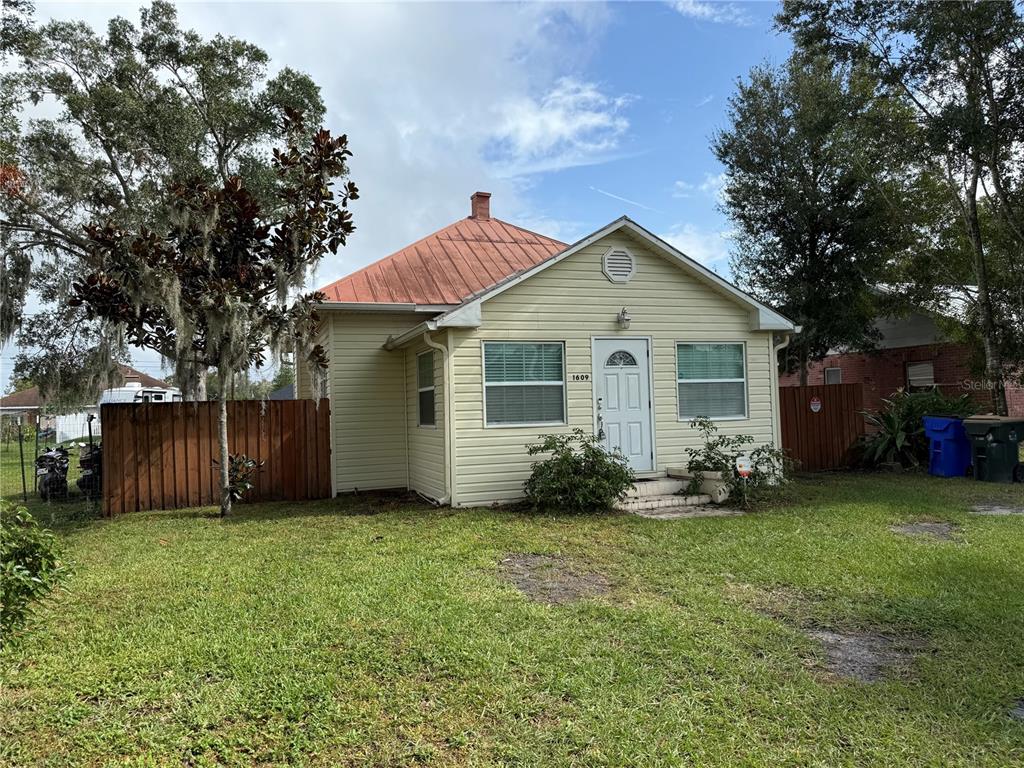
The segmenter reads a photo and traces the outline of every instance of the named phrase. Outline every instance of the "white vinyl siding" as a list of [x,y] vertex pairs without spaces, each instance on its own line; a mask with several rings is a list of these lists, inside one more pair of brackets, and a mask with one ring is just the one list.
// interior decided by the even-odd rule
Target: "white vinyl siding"
[[[399,334],[421,321],[414,313],[350,312],[326,310],[330,323],[329,369],[332,416],[332,457],[336,492],[408,487],[405,361],[403,354],[385,351],[382,346],[387,336]],[[307,392],[308,380],[299,391]]]
[[512,342],[484,342],[483,348],[485,420],[487,426],[560,425],[565,423],[564,346],[559,343]]
[[[440,499],[446,495],[444,385],[445,387],[443,356],[441,352],[433,350],[420,341],[402,350],[396,350],[389,354],[405,357],[406,377],[406,395],[408,463],[408,488],[432,499]],[[434,387],[433,408],[433,427],[420,426],[421,391],[420,387],[427,373],[419,367],[426,360],[431,362]]]
[[677,348],[677,386],[679,419],[687,421],[700,417],[715,419],[741,419],[746,417],[746,395],[747,389],[744,343],[678,343]]
[[[564,433],[576,426],[593,433],[595,420],[592,375],[592,337],[645,337],[650,339],[656,472],[686,463],[686,449],[699,446],[700,436],[678,417],[676,342],[711,343],[726,340],[742,341],[746,344],[747,418],[720,422],[720,434],[752,434],[757,445],[774,443],[776,431],[771,332],[751,331],[751,312],[626,235],[614,233],[482,304],[483,326],[475,329],[452,328],[453,446],[456,477],[455,500],[459,507],[522,499],[524,483],[536,458],[527,455],[525,446],[543,433]],[[526,340],[564,343],[566,425],[489,428],[484,423],[482,342]],[[612,248],[627,248],[637,261],[634,277],[627,283],[611,283],[603,273],[603,256]],[[632,316],[631,327],[622,331],[615,318],[624,306]]]
[[435,400],[436,394],[434,375],[434,350],[430,350],[417,355],[417,386],[418,398],[417,406],[418,426],[436,426]]

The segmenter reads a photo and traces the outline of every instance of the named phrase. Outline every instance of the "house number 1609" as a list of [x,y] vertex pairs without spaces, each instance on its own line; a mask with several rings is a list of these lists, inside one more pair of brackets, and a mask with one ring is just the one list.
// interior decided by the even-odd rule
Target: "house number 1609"
[[591,374],[587,373],[575,373],[570,375],[570,381],[575,382],[589,382],[591,379]]

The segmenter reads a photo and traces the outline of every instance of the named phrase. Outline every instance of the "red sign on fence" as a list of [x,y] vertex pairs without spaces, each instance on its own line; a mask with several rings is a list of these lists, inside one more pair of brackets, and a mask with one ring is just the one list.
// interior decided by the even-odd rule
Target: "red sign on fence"
[[810,410],[814,413],[819,413],[822,409],[822,400],[818,397],[812,397],[810,400]]

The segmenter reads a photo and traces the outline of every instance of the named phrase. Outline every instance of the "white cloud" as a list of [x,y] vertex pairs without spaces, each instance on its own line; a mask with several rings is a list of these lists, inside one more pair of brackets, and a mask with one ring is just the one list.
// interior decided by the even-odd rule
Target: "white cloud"
[[[557,221],[531,203],[530,186],[521,175],[604,161],[616,155],[629,127],[626,96],[615,94],[579,75],[596,51],[611,17],[601,4],[283,3],[186,3],[178,6],[180,23],[207,37],[220,33],[248,40],[266,49],[275,68],[288,66],[308,73],[321,88],[329,130],[348,133],[352,151],[351,174],[362,194],[352,207],[357,230],[346,247],[324,261],[313,283],[322,286],[469,213],[469,195],[476,190],[491,191],[493,215],[516,222],[545,222],[544,234],[565,238],[579,234],[574,223]],[[38,4],[37,16],[85,18],[97,29],[104,29],[107,18],[119,14],[138,22],[135,4]]]
[[691,223],[682,223],[674,226],[666,233],[658,235],[686,255],[726,278],[729,273],[729,255],[731,236],[729,231],[717,231],[704,229]]
[[692,192],[696,190],[696,186],[683,180],[679,180],[674,183],[673,188],[672,196],[676,198],[689,198]]
[[714,197],[717,201],[721,201],[727,175],[723,172],[718,174],[705,173],[704,178],[699,187],[700,191],[707,195]]
[[708,94],[695,104],[695,108],[700,108],[705,106],[712,102],[715,98],[714,94]]
[[721,202],[727,175],[723,172],[718,174],[705,173],[703,179],[700,183],[693,183],[682,180],[674,182],[672,196],[678,198],[690,198],[695,191],[714,199],[717,202]]
[[669,4],[677,11],[684,16],[704,21],[748,26],[752,23],[750,18],[743,9],[730,2],[721,2],[717,0],[675,0]]
[[493,128],[494,142],[491,149],[503,174],[513,176],[540,170],[553,170],[602,161],[618,149],[620,140],[629,128],[629,121],[620,113],[630,100],[625,96],[614,97],[602,92],[597,85],[570,77],[562,77],[539,99],[523,96],[498,106],[498,116]]

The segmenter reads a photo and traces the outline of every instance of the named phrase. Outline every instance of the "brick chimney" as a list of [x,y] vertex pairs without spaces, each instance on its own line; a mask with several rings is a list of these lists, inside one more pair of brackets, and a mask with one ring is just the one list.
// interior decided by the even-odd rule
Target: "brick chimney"
[[478,191],[471,195],[471,211],[470,218],[486,221],[490,219],[490,201],[491,193]]

